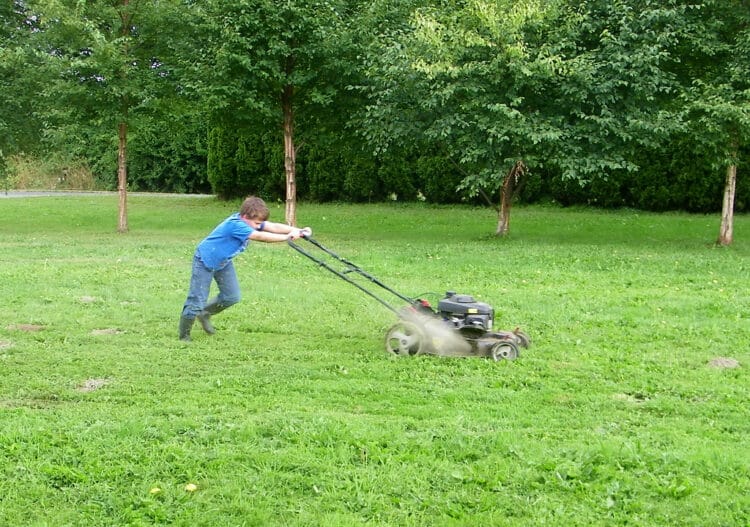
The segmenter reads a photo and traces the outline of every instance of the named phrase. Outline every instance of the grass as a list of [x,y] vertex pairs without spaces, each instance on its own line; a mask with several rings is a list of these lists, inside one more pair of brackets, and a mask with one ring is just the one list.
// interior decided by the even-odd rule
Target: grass
[[[0,525],[58,526],[185,525],[392,525],[405,526],[544,525],[734,526],[750,524],[750,422],[747,418],[750,327],[750,217],[736,217],[734,246],[720,249],[711,244],[718,231],[718,217],[519,206],[514,212],[510,239],[493,238],[494,213],[483,209],[390,204],[361,206],[300,204],[299,221],[314,226],[316,238],[409,296],[455,289],[496,306],[496,327],[526,329],[535,343],[516,361],[384,356],[382,339],[394,318],[385,308],[283,245],[254,244],[236,261],[244,296],[243,302],[214,319],[219,333],[209,338],[196,327],[192,344],[180,343],[175,336],[195,244],[238,204],[207,199],[130,196],[130,234],[116,235],[116,196],[0,199],[0,471]],[[717,356],[739,361],[737,369],[711,366]],[[283,207],[273,206],[272,219],[283,218]]]

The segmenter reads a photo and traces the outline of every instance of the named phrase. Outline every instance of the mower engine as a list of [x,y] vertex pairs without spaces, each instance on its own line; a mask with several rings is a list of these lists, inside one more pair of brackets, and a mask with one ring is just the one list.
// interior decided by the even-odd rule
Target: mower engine
[[447,291],[445,298],[438,301],[438,314],[447,322],[455,328],[460,330],[465,327],[482,329],[486,331],[491,331],[493,326],[494,312],[493,307],[488,304],[481,302],[476,302],[472,296],[463,294],[458,294],[454,291]]

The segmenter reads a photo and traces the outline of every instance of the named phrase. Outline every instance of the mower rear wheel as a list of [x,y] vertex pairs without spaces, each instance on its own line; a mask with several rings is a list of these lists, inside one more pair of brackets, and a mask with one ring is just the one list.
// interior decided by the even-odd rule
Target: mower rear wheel
[[519,355],[519,349],[513,342],[507,341],[501,342],[494,345],[491,350],[491,356],[495,361],[506,360],[515,360]]
[[387,352],[397,355],[408,356],[422,354],[425,350],[425,344],[426,340],[424,334],[417,324],[406,321],[400,321],[395,324],[387,331],[385,339],[385,348]]

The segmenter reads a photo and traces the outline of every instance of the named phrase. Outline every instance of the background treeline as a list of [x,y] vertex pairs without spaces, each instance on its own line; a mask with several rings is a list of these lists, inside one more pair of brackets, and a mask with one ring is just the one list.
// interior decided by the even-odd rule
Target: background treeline
[[[706,0],[548,1],[293,1],[242,0],[191,2],[12,0],[0,6],[0,173],[11,185],[21,159],[53,160],[59,171],[82,166],[93,175],[97,188],[115,189],[118,182],[118,124],[127,124],[128,189],[169,192],[212,192],[229,199],[253,192],[273,201],[285,199],[285,132],[293,137],[297,193],[300,199],[323,201],[423,200],[434,203],[495,201],[502,179],[515,161],[523,160],[529,170],[519,198],[523,201],[704,212],[720,210],[727,166],[737,166],[741,175],[747,160],[750,87],[750,3]],[[750,211],[750,185],[740,176],[734,209]]]
[[[432,203],[486,203],[486,197],[457,191],[464,177],[464,171],[439,152],[402,149],[382,157],[355,145],[348,145],[332,136],[328,148],[325,143],[303,148],[298,159],[299,193],[303,198],[321,202],[336,201],[365,202],[393,200],[422,200]],[[540,168],[531,171],[519,195],[519,201],[527,203],[558,203],[562,205],[591,205],[606,208],[628,207],[654,211],[681,210],[693,212],[712,212],[720,209],[724,180],[723,170],[709,170],[705,161],[691,153],[687,145],[677,145],[660,152],[644,152],[639,169],[631,173],[616,172],[588,181],[566,178],[558,171]],[[230,197],[256,192],[272,199],[284,200],[283,153],[277,135],[267,134],[254,136],[240,135],[234,130],[216,127],[209,134],[209,151],[208,174],[212,190]],[[750,184],[741,179],[737,190],[736,211],[750,211]]]

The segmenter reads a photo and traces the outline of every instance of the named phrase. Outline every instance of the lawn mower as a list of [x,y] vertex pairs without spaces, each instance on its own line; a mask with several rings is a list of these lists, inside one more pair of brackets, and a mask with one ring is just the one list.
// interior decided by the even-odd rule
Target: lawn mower
[[[512,360],[518,357],[520,348],[528,348],[530,344],[529,336],[518,328],[512,331],[493,331],[494,309],[489,304],[477,301],[470,295],[449,291],[438,302],[436,310],[426,299],[408,297],[396,291],[348,260],[340,256],[309,236],[302,236],[305,240],[328,255],[325,260],[313,254],[298,244],[290,240],[289,245],[303,255],[371,297],[396,314],[399,319],[385,334],[385,348],[387,353],[404,356],[426,354],[446,356],[471,356],[490,357],[494,360]],[[402,308],[397,308],[377,294],[375,285],[406,303]]]

